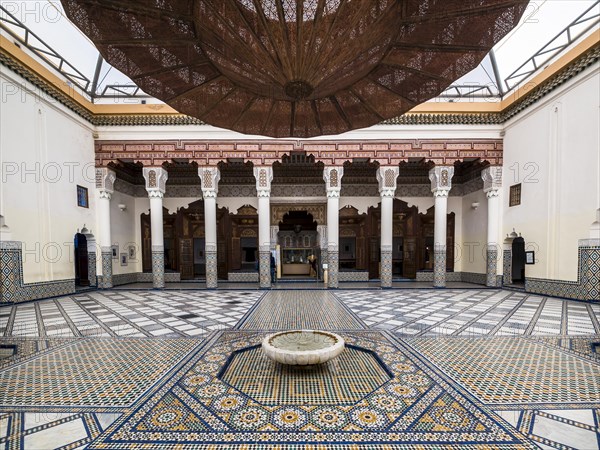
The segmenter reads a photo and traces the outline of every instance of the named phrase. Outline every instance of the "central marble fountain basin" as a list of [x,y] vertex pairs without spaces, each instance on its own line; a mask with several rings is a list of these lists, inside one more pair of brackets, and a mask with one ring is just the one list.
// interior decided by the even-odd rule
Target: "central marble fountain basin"
[[294,330],[271,334],[265,337],[262,343],[262,348],[267,357],[282,364],[289,365],[315,365],[324,363],[338,356],[344,350],[345,344],[344,339],[340,336],[334,333],[324,331],[310,330]]

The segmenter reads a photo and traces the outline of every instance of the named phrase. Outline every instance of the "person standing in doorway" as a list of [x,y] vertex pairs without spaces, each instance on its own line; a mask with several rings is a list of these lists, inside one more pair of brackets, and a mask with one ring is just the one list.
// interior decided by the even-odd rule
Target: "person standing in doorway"
[[271,279],[272,283],[275,283],[276,281],[276,261],[274,256],[271,252],[270,261],[271,275]]

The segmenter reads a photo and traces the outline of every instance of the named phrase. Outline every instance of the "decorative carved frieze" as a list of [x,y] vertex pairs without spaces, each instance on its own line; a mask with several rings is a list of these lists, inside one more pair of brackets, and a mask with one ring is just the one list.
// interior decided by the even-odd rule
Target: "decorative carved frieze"
[[[96,164],[100,168],[120,159],[140,162],[145,166],[159,166],[165,162],[182,159],[195,162],[200,166],[216,166],[219,162],[235,159],[252,162],[256,166],[263,166],[267,167],[293,152],[303,152],[314,157],[315,162],[323,162],[325,166],[342,167],[344,162],[367,158],[382,165],[395,166],[410,159],[423,158],[438,165],[449,165],[465,159],[479,158],[493,165],[502,165],[503,148],[502,139],[460,140],[414,140],[369,141],[301,141],[293,140],[245,141],[195,141],[191,140],[171,141],[105,141],[99,140],[95,142]],[[339,187],[342,174],[341,170],[336,170],[330,187]]]

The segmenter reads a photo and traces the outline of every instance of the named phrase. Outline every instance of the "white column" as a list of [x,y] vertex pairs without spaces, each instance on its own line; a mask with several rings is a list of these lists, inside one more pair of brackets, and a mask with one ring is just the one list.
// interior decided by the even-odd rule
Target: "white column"
[[328,256],[328,287],[333,289],[338,287],[339,253],[339,201],[341,189],[341,181],[343,174],[343,166],[332,166],[330,167],[325,167],[323,177],[326,184],[327,200],[327,226]]
[[434,236],[434,277],[433,286],[441,288],[446,286],[446,279],[447,225],[447,201],[451,185],[451,180],[454,173],[454,166],[436,166],[430,170],[429,175],[431,183],[431,190],[434,195],[435,199]]
[[97,213],[97,221],[99,228],[99,241],[101,252],[102,282],[98,287],[105,288],[113,288],[113,283],[112,278],[113,274],[112,261],[111,215],[110,212],[110,201],[114,192],[114,182],[116,178],[115,172],[107,168],[96,168],[96,188],[98,192]]
[[486,285],[493,287],[498,286],[497,277],[497,268],[499,241],[499,227],[500,207],[501,209],[499,194],[502,184],[502,166],[491,166],[484,169],[481,174],[484,184],[484,188],[488,201],[487,241],[486,254],[487,261],[486,266]]
[[220,173],[217,167],[202,167],[198,169],[204,202],[205,238],[206,281],[207,288],[212,289],[216,289],[218,285],[217,242],[217,227],[216,204],[218,189],[218,185],[220,178]]
[[324,278],[323,264],[328,264],[328,253],[327,230],[327,225],[317,225],[317,230],[319,242],[320,250],[320,259],[318,262],[318,267],[319,279],[326,281]]
[[393,239],[393,203],[396,187],[396,180],[399,174],[399,166],[380,166],[377,171],[377,176],[381,201],[381,224],[380,228],[381,236],[380,238],[381,264],[380,276],[382,288],[388,288],[392,287],[392,261]]
[[163,199],[166,188],[166,182],[168,178],[168,173],[163,167],[143,167],[143,173],[146,183],[146,188],[150,203],[151,228],[152,260],[153,287],[159,289],[164,288],[164,267],[165,263],[164,256],[163,206]]
[[270,236],[270,196],[271,184],[273,177],[273,170],[271,166],[254,166],[254,175],[256,179],[256,186],[258,201],[258,208],[259,234],[258,238],[259,252],[259,272],[260,288],[266,289],[271,287]]

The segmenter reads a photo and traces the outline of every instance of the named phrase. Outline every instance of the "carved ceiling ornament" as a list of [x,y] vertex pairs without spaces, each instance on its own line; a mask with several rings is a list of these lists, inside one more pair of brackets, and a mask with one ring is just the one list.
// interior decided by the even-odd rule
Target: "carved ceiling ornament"
[[402,114],[443,92],[450,84],[476,68],[492,47],[517,25],[527,6],[528,0],[395,1],[383,0],[340,1],[276,0],[186,0],[117,2],[113,0],[61,0],[66,14],[95,45],[106,61],[132,79],[144,92],[163,101],[181,113],[200,119],[211,125],[254,135],[307,137],[336,134],[373,125]]

